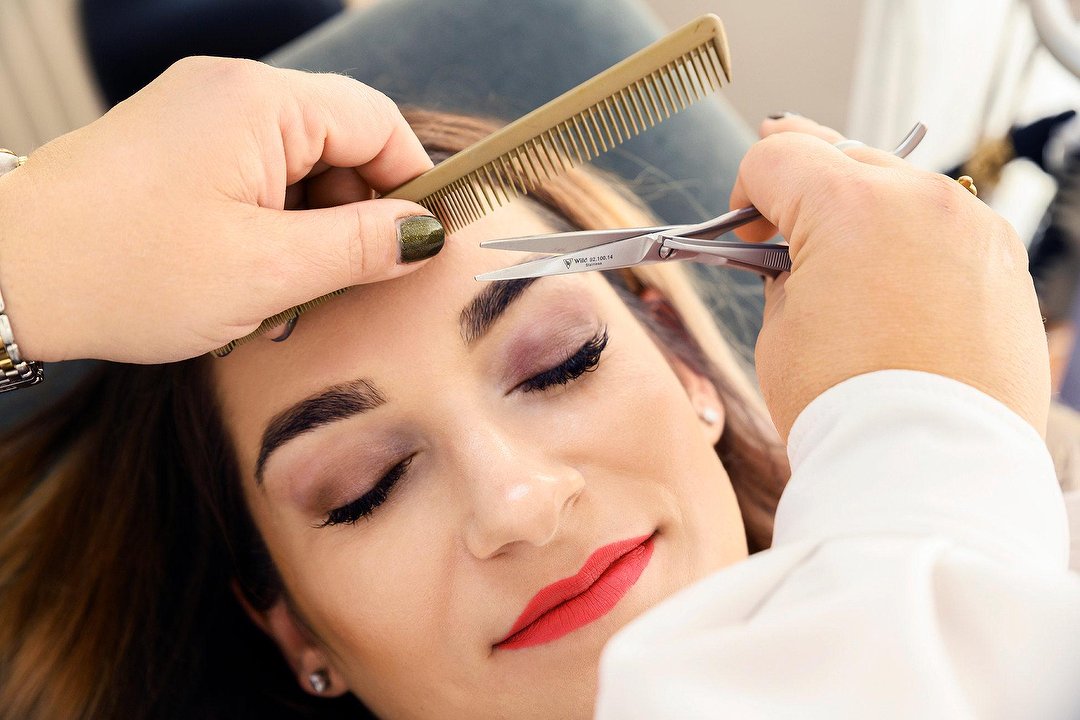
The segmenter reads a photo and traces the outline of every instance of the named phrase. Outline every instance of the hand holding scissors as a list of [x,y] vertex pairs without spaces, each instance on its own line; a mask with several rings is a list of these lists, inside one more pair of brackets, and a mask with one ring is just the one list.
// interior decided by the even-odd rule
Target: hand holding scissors
[[[776,277],[766,283],[764,321],[755,349],[756,373],[775,425],[785,442],[798,413],[825,390],[856,375],[887,369],[922,370],[962,381],[992,395],[1043,433],[1049,398],[1049,373],[1045,336],[1023,246],[1009,224],[956,182],[942,175],[918,169],[883,151],[846,142],[839,133],[796,115],[763,123],[763,140],[751,147],[743,160],[731,199],[734,206],[754,204],[701,225],[554,235],[494,242],[487,246],[563,254],[483,275],[480,280],[568,273],[682,259],[729,264]],[[739,230],[744,238],[765,240],[778,231],[790,244],[732,243],[707,239],[759,218],[764,218]],[[793,273],[781,272],[767,252],[783,252],[798,263]],[[921,135],[921,127],[896,150],[904,156]]]
[[[773,278],[792,267],[785,245],[720,241],[715,238],[762,217],[755,207],[747,207],[732,211],[698,224],[610,230],[586,230],[488,241],[480,244],[486,248],[558,254],[555,258],[542,258],[477,276],[477,280],[490,281],[563,274],[593,270],[607,270],[649,263],[679,260],[691,260],[748,270]],[[893,151],[897,157],[904,158],[919,144],[926,132],[926,126],[918,122]]]

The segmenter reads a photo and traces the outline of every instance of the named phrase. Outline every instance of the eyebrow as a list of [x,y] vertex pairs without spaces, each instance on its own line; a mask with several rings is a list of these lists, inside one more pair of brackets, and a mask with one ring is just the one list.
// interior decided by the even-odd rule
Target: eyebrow
[[489,284],[469,302],[461,312],[459,320],[462,336],[467,346],[473,343],[483,336],[516,299],[539,278],[534,277],[494,282]]
[[[258,485],[262,484],[265,467],[271,454],[291,439],[322,426],[366,412],[386,403],[386,398],[370,380],[359,379],[330,387],[297,403],[273,417],[263,433],[255,469],[255,478]],[[467,304],[460,313],[459,322],[463,339],[468,346],[480,339],[503,314],[538,278],[523,278],[490,283]]]
[[385,404],[386,399],[373,383],[365,379],[358,379],[330,387],[297,403],[275,416],[268,424],[263,434],[255,470],[256,483],[261,485],[265,466],[270,455],[283,444],[296,437],[317,428],[373,409]]

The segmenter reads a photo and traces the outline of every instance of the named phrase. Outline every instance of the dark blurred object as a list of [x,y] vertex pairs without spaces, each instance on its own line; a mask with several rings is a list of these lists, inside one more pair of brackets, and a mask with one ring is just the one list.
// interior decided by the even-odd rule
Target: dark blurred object
[[945,171],[951,177],[970,175],[981,188],[991,189],[998,182],[1004,165],[1014,159],[1020,158],[1028,160],[1053,177],[1058,184],[1058,190],[1030,246],[1030,271],[1034,280],[1042,311],[1048,323],[1062,322],[1069,319],[1080,276],[1080,119],[1073,109],[1023,125],[1013,126],[1005,137],[985,140],[978,145],[972,156],[961,165]]
[[[1031,124],[1026,140],[1031,145],[1022,153],[1055,179],[1058,187],[1045,217],[1030,246],[1030,269],[1046,325],[1052,370],[1064,371],[1057,385],[1059,401],[1080,410],[1080,346],[1076,342],[1076,332],[1080,315],[1080,210],[1080,119],[1075,112],[1068,112]],[[1016,143],[1018,156],[1024,146],[1024,138]]]
[[109,104],[114,105],[139,90],[177,60],[190,55],[209,55],[257,59],[289,42],[342,10],[343,0],[81,0],[81,19],[91,62],[102,90]]
[[1014,125],[1005,137],[984,139],[978,145],[970,157],[959,165],[944,172],[954,179],[962,175],[971,176],[982,187],[990,188],[998,183],[1004,165],[1014,159],[1021,158],[1029,160],[1051,175],[1056,175],[1063,167],[1065,137],[1077,134],[1068,130],[1077,114],[1075,110],[1070,110],[1041,119],[1026,125]]
[[1059,188],[1050,210],[1045,231],[1032,250],[1031,271],[1047,323],[1048,335],[1054,331],[1054,326],[1061,326],[1070,339],[1071,349],[1064,376],[1059,386],[1060,401],[1080,411],[1080,345],[1077,341],[1077,329],[1080,325],[1080,294],[1077,289],[1080,272],[1080,152],[1074,152],[1070,156],[1066,172],[1057,177]]
[[1039,165],[1044,171],[1052,174],[1059,169],[1058,164],[1048,155],[1048,151],[1053,145],[1052,140],[1058,138],[1062,132],[1077,115],[1076,110],[1068,110],[1057,115],[1044,118],[1025,126],[1014,127],[1009,134],[1017,157],[1026,158]]
[[1080,277],[1080,121],[1075,112],[1070,111],[1032,124],[1025,128],[1026,132],[1014,141],[1017,155],[1030,159],[1057,181],[1058,188],[1046,216],[1030,246],[1030,268],[1043,313],[1048,323],[1069,320]]
[[1030,248],[1030,268],[1043,313],[1048,323],[1060,322],[1069,319],[1080,278],[1080,153],[1074,153],[1067,158],[1064,169],[1054,175],[1059,187],[1047,215]]
[[[999,181],[1003,167],[1014,159],[1026,159],[1056,180],[1057,191],[1029,245],[1029,266],[1046,329],[1050,359],[1052,387],[1060,402],[1080,411],[1080,345],[1076,344],[1077,329],[1080,324],[1080,296],[1077,291],[1080,286],[1080,117],[1073,109],[1023,125],[1013,126],[1005,136],[981,141],[966,163],[944,172],[952,177],[970,175],[982,190],[992,189]],[[1070,443],[1080,446],[1071,430],[1067,434]],[[1080,469],[1071,469],[1068,473],[1080,478]],[[1073,463],[1080,468],[1080,459]]]

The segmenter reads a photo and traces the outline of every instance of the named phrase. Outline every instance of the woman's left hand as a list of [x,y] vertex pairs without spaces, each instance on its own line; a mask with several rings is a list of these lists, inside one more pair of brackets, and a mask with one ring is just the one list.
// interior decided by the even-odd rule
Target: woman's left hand
[[267,317],[343,287],[392,278],[412,271],[442,246],[443,229],[424,207],[404,200],[372,199],[373,191],[386,192],[429,169],[432,162],[394,104],[384,94],[344,76],[277,69],[257,62],[216,58],[191,58],[179,61],[154,82],[98,120],[35,151],[24,166],[0,178],[0,285],[16,340],[25,359],[47,361],[88,357],[154,364],[203,354],[251,332]]

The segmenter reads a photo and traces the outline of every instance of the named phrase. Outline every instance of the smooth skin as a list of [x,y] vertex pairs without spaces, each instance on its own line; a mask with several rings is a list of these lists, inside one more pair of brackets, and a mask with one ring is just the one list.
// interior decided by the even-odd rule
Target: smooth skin
[[[592,715],[599,655],[606,641],[624,624],[685,585],[748,556],[743,524],[729,478],[713,447],[723,429],[723,411],[711,382],[667,360],[602,276],[590,273],[540,279],[521,295],[483,338],[466,345],[459,322],[460,311],[483,287],[472,276],[521,261],[520,255],[477,248],[479,241],[513,234],[551,231],[525,203],[514,203],[455,234],[437,259],[406,279],[364,286],[305,315],[288,342],[254,341],[212,365],[227,427],[234,440],[248,506],[289,591],[295,616],[284,601],[254,619],[276,639],[302,687],[315,669],[328,670],[332,695],[352,691],[385,718],[587,718]],[[515,650],[495,648],[539,589],[576,573],[591,554],[605,544],[655,533],[655,551],[639,580],[609,614],[551,643]],[[356,417],[325,424],[287,442],[268,459],[261,485],[252,472],[264,426],[286,407],[327,387],[360,378],[377,387],[387,402]],[[525,392],[520,383],[559,364],[604,326],[610,339],[596,369],[564,385]],[[413,461],[384,504],[354,524],[319,527],[329,511],[364,494],[404,456]],[[699,416],[707,406],[720,412],[720,422],[707,423]],[[280,373],[282,363],[304,365],[306,373]]]

